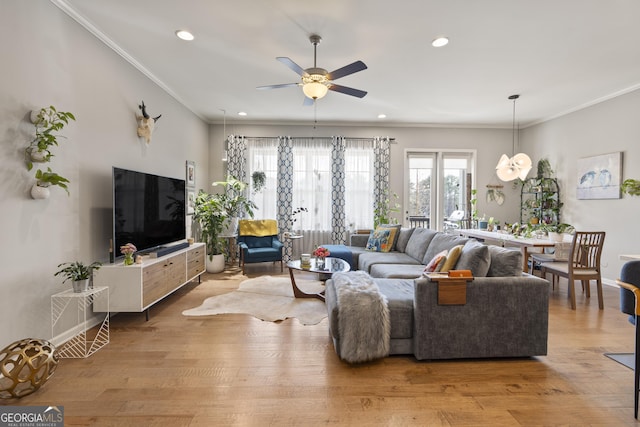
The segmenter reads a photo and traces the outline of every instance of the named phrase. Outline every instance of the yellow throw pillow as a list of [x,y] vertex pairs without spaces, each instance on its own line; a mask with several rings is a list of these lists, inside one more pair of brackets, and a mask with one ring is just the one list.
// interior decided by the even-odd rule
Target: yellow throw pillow
[[443,272],[447,272],[450,270],[454,269],[457,262],[462,252],[463,245],[458,245],[450,249],[447,255],[446,260],[440,271]]

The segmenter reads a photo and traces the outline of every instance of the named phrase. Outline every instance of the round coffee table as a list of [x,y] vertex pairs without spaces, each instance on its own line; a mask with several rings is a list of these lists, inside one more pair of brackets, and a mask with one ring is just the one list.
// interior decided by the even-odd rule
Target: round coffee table
[[295,281],[294,270],[302,271],[306,271],[318,274],[319,278],[323,282],[331,278],[333,273],[342,272],[347,272],[351,269],[349,263],[339,258],[326,257],[323,270],[316,267],[316,259],[310,259],[310,268],[302,268],[300,260],[291,261],[286,264],[289,270],[293,291],[296,298],[317,298],[325,301],[324,291],[314,294],[305,293],[298,288]]

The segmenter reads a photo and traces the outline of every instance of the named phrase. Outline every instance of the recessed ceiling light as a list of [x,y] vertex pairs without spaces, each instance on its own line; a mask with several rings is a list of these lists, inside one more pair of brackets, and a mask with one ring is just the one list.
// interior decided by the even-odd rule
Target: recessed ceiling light
[[242,116],[247,116],[247,113],[243,111],[237,113],[239,114],[237,115]]
[[188,41],[194,40],[194,38],[193,34],[188,31],[184,30],[177,30],[175,33],[177,37],[183,40]]
[[379,119],[383,119],[387,117],[386,114],[382,114],[382,113],[377,116]]
[[449,39],[446,37],[438,37],[432,41],[432,46],[435,47],[441,47],[445,46],[449,43]]

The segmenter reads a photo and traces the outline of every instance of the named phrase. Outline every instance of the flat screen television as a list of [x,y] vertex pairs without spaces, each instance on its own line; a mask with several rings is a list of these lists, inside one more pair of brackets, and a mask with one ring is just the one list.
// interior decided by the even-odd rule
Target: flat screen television
[[123,256],[120,252],[120,247],[128,243],[133,243],[137,248],[139,252],[151,252],[166,245],[186,239],[186,202],[185,180],[161,176],[113,167],[113,243],[114,259]]

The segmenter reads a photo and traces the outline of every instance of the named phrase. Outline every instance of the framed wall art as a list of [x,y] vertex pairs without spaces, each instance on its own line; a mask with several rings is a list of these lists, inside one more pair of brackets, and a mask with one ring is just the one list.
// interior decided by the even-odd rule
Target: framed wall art
[[611,153],[578,159],[577,166],[577,199],[618,199],[621,197],[622,159],[622,152]]
[[189,188],[195,188],[196,179],[195,176],[196,171],[195,168],[195,162],[193,161],[186,161],[186,187]]
[[187,215],[191,215],[194,214],[195,199],[196,195],[195,194],[195,189],[187,189]]

